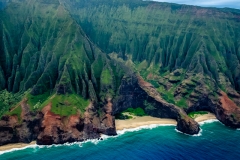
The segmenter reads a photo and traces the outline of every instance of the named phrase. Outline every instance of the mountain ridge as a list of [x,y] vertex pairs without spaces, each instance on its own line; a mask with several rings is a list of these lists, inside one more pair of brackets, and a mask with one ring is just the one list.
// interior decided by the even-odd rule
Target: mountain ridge
[[0,10],[0,97],[1,114],[0,127],[4,138],[0,141],[1,145],[12,142],[28,142],[35,139],[40,144],[52,144],[86,140],[90,138],[98,138],[101,133],[111,135],[116,135],[114,115],[121,112],[130,107],[136,108],[141,106],[148,115],[163,118],[172,118],[178,121],[177,129],[188,134],[197,134],[200,129],[198,123],[186,115],[193,111],[208,111],[214,113],[219,120],[226,125],[235,128],[240,128],[240,105],[239,94],[240,78],[239,65],[240,47],[239,31],[240,14],[235,9],[230,12],[225,9],[214,9],[153,2],[117,0],[109,1],[103,0],[97,1],[93,0],[89,1],[82,0],[76,1],[65,0],[45,1],[16,0],[10,2],[4,10]]

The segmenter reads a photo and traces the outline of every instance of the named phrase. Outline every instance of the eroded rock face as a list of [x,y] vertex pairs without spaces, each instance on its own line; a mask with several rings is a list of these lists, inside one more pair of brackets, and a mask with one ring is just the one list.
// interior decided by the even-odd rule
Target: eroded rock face
[[106,97],[101,108],[96,109],[98,105],[91,102],[82,116],[80,113],[66,117],[55,114],[51,112],[51,103],[44,107],[41,112],[33,113],[29,111],[29,107],[26,99],[21,102],[22,113],[21,116],[21,122],[19,121],[17,116],[3,116],[0,122],[0,145],[5,145],[3,144],[21,142],[28,143],[33,140],[37,140],[37,143],[42,145],[59,144],[68,142],[81,141],[99,138],[101,133],[108,135],[116,135],[115,120],[113,114],[118,113],[130,107],[136,108],[141,106],[145,111],[146,113],[152,116],[162,118],[171,118],[177,120],[177,125],[176,129],[180,131],[191,135],[196,134],[200,131],[199,124],[191,118],[187,116],[186,112],[189,112],[202,110],[206,110],[214,113],[219,120],[226,125],[235,128],[240,128],[240,108],[223,92],[219,92],[219,100],[212,99],[207,95],[198,96],[198,101],[189,103],[192,105],[188,109],[184,110],[175,105],[169,103],[165,101],[151,84],[143,80],[142,77],[132,74],[122,79],[122,83],[119,90],[119,95],[113,99],[109,97]]
[[43,115],[41,112],[34,113],[29,111],[27,104],[27,100],[26,99],[21,102],[22,113],[21,116],[21,121],[19,120],[17,116],[3,116],[0,121],[0,145],[4,145],[4,144],[21,142],[25,143],[29,143],[34,140],[35,140],[39,132],[40,125]]
[[44,115],[41,125],[41,128],[39,134],[37,138],[37,143],[40,144],[46,145],[55,144],[61,144],[66,142],[81,141],[82,141],[82,131],[77,129],[81,129],[81,124],[80,116],[78,115],[73,115],[67,118],[68,117],[62,117],[51,112],[51,103],[50,103],[41,110]]
[[26,99],[21,102],[22,113],[21,114],[21,122],[17,116],[3,116],[0,121],[0,145],[11,143],[19,143],[17,142],[29,143],[35,139],[39,145],[43,145],[60,144],[68,142],[82,141],[88,139],[93,139],[100,138],[101,133],[108,135],[116,135],[115,123],[115,119],[112,115],[112,104],[111,99],[108,100],[104,108],[105,112],[104,111],[100,118],[97,111],[92,103],[87,107],[83,117],[80,113],[66,117],[55,114],[51,112],[51,102],[40,111],[42,112],[33,113],[29,111],[29,107]]
[[182,116],[184,117],[180,117],[178,120],[177,126],[176,129],[184,133],[191,135],[198,134],[200,130],[199,124],[195,121],[191,119],[191,118],[187,116]]
[[222,91],[221,92],[221,96],[220,94],[219,100],[215,108],[215,114],[218,119],[224,124],[233,128],[240,128],[240,109],[227,95],[227,94]]
[[104,108],[103,116],[101,118],[101,125],[100,129],[103,134],[110,135],[117,135],[116,130],[115,124],[115,120],[114,116],[112,116],[113,107],[112,100],[111,98],[107,98],[107,102],[104,107],[103,110]]
[[17,142],[17,137],[15,133],[16,132],[16,128],[15,127],[18,121],[17,117],[15,116],[3,116],[0,121],[0,145],[4,145],[5,144]]
[[41,145],[58,144],[67,143],[65,142],[83,141],[89,139],[93,139],[100,138],[100,133],[108,135],[116,135],[115,125],[114,123],[114,119],[111,114],[111,104],[107,113],[106,113],[103,120],[101,120],[93,104],[94,103],[90,103],[85,112],[83,117],[80,116],[80,114],[71,116],[67,118],[68,117],[62,117],[51,112],[51,104],[49,104],[43,108],[42,112],[44,115],[40,132],[37,138],[37,143]]
[[[131,75],[131,76],[123,78],[120,90],[120,96],[115,100],[114,107],[114,112],[120,112],[130,107],[136,108],[137,107],[142,107],[148,115],[161,118],[171,118],[177,120],[178,124],[178,127],[176,128],[182,132],[189,134],[196,134],[200,131],[199,125],[197,122],[187,116],[186,112],[180,108],[163,100],[159,94],[153,86],[149,83],[143,80],[143,78],[139,76],[135,76]],[[147,106],[147,104],[145,103],[147,103],[152,106]]]
[[84,115],[84,122],[83,135],[84,139],[91,139],[98,138],[100,137],[99,132],[100,121],[98,117],[97,116],[97,112],[93,104],[91,102],[88,107],[87,107],[85,112]]
[[144,101],[146,100],[147,94],[144,92],[142,90],[139,86],[138,83],[136,76],[126,76],[122,79],[121,84],[119,90],[119,96],[114,99],[113,102],[113,113],[115,114],[123,111],[130,107],[134,108],[143,106]]
[[214,99],[209,97],[208,95],[202,95],[202,96],[198,98],[198,101],[194,103],[192,101],[191,105],[192,104],[187,110],[187,112],[198,111],[207,111],[211,112],[215,114],[217,119],[227,126],[234,128],[240,128],[240,109],[235,102],[231,100],[225,92],[221,91],[218,92],[218,97]]

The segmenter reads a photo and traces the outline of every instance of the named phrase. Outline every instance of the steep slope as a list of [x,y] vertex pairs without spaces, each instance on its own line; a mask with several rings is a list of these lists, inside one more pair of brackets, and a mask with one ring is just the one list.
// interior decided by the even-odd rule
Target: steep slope
[[232,10],[196,7],[136,0],[129,1],[125,0],[77,0],[15,0],[6,3],[0,11],[0,114],[0,145],[18,142],[29,142],[36,139],[38,144],[52,144],[86,140],[86,139],[99,138],[101,134],[116,135],[114,114],[121,112],[130,107],[142,107],[147,114],[157,117],[172,118],[178,120],[177,129],[188,134],[197,134],[200,129],[198,124],[186,114],[193,111],[207,110],[214,113],[220,121],[229,126],[235,128],[240,127],[239,72],[240,41],[239,36],[240,11]]
[[71,13],[82,27],[88,36],[107,53],[117,52],[123,59],[126,59],[126,55],[131,55],[134,62],[141,62],[145,60],[148,62],[148,66],[152,63],[159,65],[159,69],[163,73],[180,68],[184,69],[188,73],[200,73],[209,76],[219,86],[225,89],[229,85],[239,91],[239,48],[240,44],[239,39],[240,29],[239,31],[240,10],[231,10],[227,11],[223,9],[205,8],[181,5],[151,2],[143,2],[139,0],[128,2],[123,0],[117,1],[99,1],[91,0],[89,1],[78,1],[78,3],[67,1],[66,5],[73,4],[68,7],[71,8]]
[[[99,99],[108,99],[115,95],[117,85],[121,85],[119,80],[123,75],[121,69],[118,65],[110,61],[110,59],[91,43],[82,31],[80,26],[74,21],[58,0],[46,1],[43,0],[39,1],[26,0],[11,2],[0,14],[1,20],[0,61],[0,80],[1,100],[1,120],[2,136],[0,144],[12,142],[28,142],[37,138],[38,144],[43,144],[62,143],[74,141],[79,141],[90,138],[98,138],[101,133],[112,135],[116,134],[114,122],[114,118],[110,108],[105,111],[104,106],[110,102],[102,101],[100,104]],[[107,76],[105,81],[99,81],[102,76]],[[21,134],[20,130],[24,130],[30,134]],[[36,117],[40,122],[35,124]],[[46,112],[46,106],[51,106]],[[112,77],[111,82],[107,77]],[[13,100],[10,99],[16,96],[17,98]],[[70,135],[73,131],[76,135]],[[2,117],[2,113],[7,115]]]
[[[69,11],[93,42],[99,46],[102,50],[111,55],[117,54],[117,56],[129,62],[129,66],[136,69],[144,79],[153,84],[162,97],[167,101],[183,108],[188,113],[192,111],[205,110],[215,113],[224,117],[232,117],[233,124],[240,126],[239,111],[240,102],[239,100],[240,80],[240,66],[239,62],[240,46],[240,11],[233,9],[226,9],[206,8],[165,3],[150,2],[135,0],[129,2],[124,0],[112,1],[101,0],[99,1],[93,0],[87,1],[81,0],[76,2],[66,0],[65,6],[72,9]],[[229,97],[234,104],[233,111],[225,114],[226,109],[222,112],[215,108],[223,108],[221,101],[223,91],[225,96]],[[217,116],[223,123],[228,124],[227,122]]]

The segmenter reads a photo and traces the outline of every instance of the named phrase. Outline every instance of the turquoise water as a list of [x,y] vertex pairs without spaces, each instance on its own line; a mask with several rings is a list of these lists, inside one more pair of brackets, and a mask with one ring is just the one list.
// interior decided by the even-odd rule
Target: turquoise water
[[0,159],[2,160],[6,159],[31,160],[36,159],[34,160],[42,159],[46,160],[51,159],[51,160],[68,159],[90,159],[94,160],[105,159],[113,160],[143,159],[195,159],[193,160],[202,159],[210,159],[208,160],[221,159],[236,160],[240,159],[240,130],[234,130],[224,126],[220,122],[204,123],[201,126],[202,132],[197,136],[189,136],[175,131],[175,126],[159,126],[157,127],[153,125],[149,127],[122,131],[115,137],[111,137],[103,136],[104,140],[100,141],[94,140],[89,142],[68,144],[63,145],[41,146],[33,145],[28,148],[7,152],[0,152]]

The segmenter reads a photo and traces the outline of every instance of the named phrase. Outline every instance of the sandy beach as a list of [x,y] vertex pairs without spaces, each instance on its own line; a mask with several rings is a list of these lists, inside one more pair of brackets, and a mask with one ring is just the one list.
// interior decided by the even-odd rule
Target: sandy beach
[[[176,120],[172,119],[162,118],[157,118],[149,116],[145,116],[141,117],[133,116],[133,119],[121,120],[115,120],[116,130],[120,131],[119,130],[134,128],[138,128],[137,127],[149,125],[154,124],[171,125],[175,125],[177,124]],[[9,144],[2,146],[0,146],[0,152],[12,149],[18,148],[22,148],[27,146],[36,144],[36,140],[28,144],[22,143]],[[194,119],[198,122],[202,122],[208,120],[216,119],[215,115],[208,113],[209,114],[199,115]]]
[[0,151],[4,151],[9,150],[15,148],[22,148],[27,146],[36,144],[36,141],[32,141],[32,142],[28,144],[24,143],[21,143],[9,144],[1,146],[0,147]]
[[[153,124],[161,124],[165,125],[167,124],[171,125],[175,125],[177,124],[176,120],[172,119],[161,118],[157,118],[149,116],[145,116],[141,117],[134,116],[134,118],[133,119],[121,120],[116,120],[115,122],[116,126],[116,130],[120,130],[132,128],[136,128],[142,126]],[[200,122],[213,119],[216,119],[215,115],[211,113],[207,113],[209,114],[199,115],[195,118],[195,121]]]
[[215,115],[211,113],[207,113],[209,114],[200,115],[195,118],[195,121],[199,122],[203,122],[203,121],[217,119]]
[[116,130],[120,130],[132,128],[136,128],[142,126],[154,124],[167,124],[176,125],[177,123],[177,121],[173,119],[157,118],[149,116],[145,116],[141,117],[134,117],[133,119],[121,120],[115,120]]

